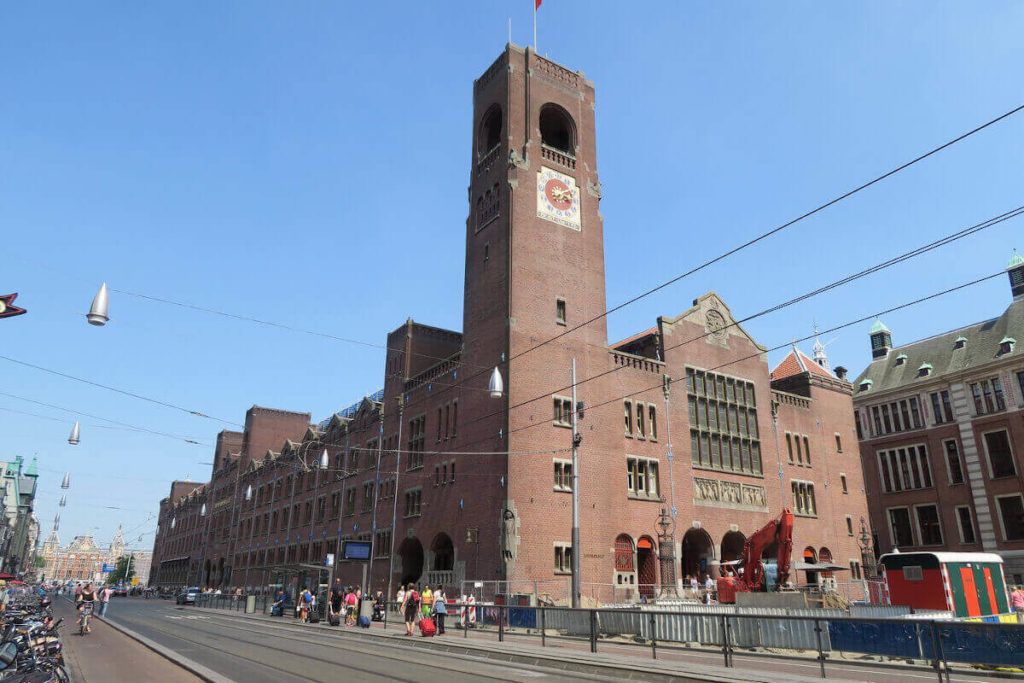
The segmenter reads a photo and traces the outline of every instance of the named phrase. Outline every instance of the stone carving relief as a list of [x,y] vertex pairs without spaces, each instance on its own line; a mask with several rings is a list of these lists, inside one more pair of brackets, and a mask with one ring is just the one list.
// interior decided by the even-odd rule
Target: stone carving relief
[[746,509],[762,511],[767,511],[766,493],[763,486],[736,482],[694,477],[694,503],[700,505],[737,509]]

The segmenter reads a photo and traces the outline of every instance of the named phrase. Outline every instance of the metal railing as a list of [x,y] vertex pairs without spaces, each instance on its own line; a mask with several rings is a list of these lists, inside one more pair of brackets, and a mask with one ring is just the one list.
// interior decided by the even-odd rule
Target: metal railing
[[[549,641],[587,643],[591,653],[603,648],[616,651],[649,649],[651,658],[658,659],[659,652],[720,651],[725,667],[735,667],[737,656],[751,662],[770,648],[772,656],[801,661],[817,661],[821,678],[827,678],[828,664],[867,665],[873,663],[842,658],[845,653],[919,661],[933,670],[940,683],[949,683],[953,664],[967,665],[956,669],[957,676],[971,675],[967,666],[1024,667],[1024,624],[969,622],[927,614],[899,616],[847,616],[843,610],[820,609],[742,608],[725,605],[678,605],[667,609],[661,605],[615,608],[573,609],[568,607],[511,605],[452,601],[448,604],[447,628],[461,631],[464,639],[472,632],[483,634],[492,633],[497,640],[534,638],[545,648]],[[245,611],[246,597],[204,595],[197,598],[197,607]],[[382,625],[385,630],[404,621],[397,602],[387,602]],[[274,597],[255,595],[256,613],[269,614]],[[294,604],[286,604],[284,616],[294,613]],[[317,610],[323,615],[326,605],[320,600]]]

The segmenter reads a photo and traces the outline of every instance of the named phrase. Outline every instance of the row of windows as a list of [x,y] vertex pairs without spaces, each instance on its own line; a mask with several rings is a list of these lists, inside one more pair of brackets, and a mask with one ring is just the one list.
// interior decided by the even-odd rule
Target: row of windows
[[926,447],[922,445],[878,451],[877,456],[883,491],[887,493],[924,488],[930,488],[933,484]]
[[454,400],[442,406],[437,407],[437,432],[436,439],[438,442],[457,437],[458,407],[458,401]]
[[420,416],[411,420],[409,424],[409,434],[407,446],[409,451],[408,455],[407,470],[414,470],[422,467],[424,458],[426,426],[426,416]]
[[422,496],[422,489],[413,489],[415,490],[406,491],[405,496],[404,516],[407,517],[419,516],[421,514]]
[[686,369],[686,383],[687,393],[756,408],[754,384],[746,381],[691,368]]
[[[933,477],[925,444],[881,450],[876,453],[879,474],[883,492],[888,493],[933,487]],[[990,475],[993,479],[1016,476],[1017,470],[1007,430],[997,430],[981,435],[988,461]],[[965,483],[965,469],[956,439],[947,439],[942,442],[949,485],[956,485]]]
[[974,383],[969,386],[972,394],[977,415],[981,415],[1003,411],[1006,407],[1002,387],[998,378],[993,378]]
[[905,431],[922,428],[923,424],[917,398],[913,397],[907,399],[903,399],[880,405],[872,406],[870,410],[874,429],[874,435],[879,435]]
[[756,410],[691,396],[688,400],[690,423],[692,427],[697,427],[744,437],[759,438]]
[[808,436],[786,432],[785,435],[787,450],[789,464],[795,464],[810,467],[812,466],[810,449]]
[[[911,514],[911,509],[907,507],[896,507],[887,509],[891,543],[896,549],[917,546],[940,546],[945,543],[937,504],[924,504],[913,506],[913,521]],[[975,543],[975,535],[970,506],[956,506],[956,518],[960,533],[961,543]]]
[[757,475],[764,474],[759,441],[691,430],[691,458],[694,466],[717,470]]
[[657,441],[657,414],[655,405],[625,400],[624,405],[625,436]]
[[456,467],[456,460],[451,460],[439,464],[435,464],[435,475],[434,486],[437,487],[455,483]]
[[791,480],[791,488],[793,499],[793,512],[798,515],[816,517],[817,513],[814,484],[811,482],[795,480]]
[[653,498],[658,498],[658,461],[654,459],[631,457],[627,457],[627,490],[630,495]]

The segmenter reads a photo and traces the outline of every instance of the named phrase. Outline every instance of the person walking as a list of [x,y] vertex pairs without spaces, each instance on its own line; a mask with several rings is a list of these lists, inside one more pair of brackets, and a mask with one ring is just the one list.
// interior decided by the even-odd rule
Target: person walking
[[425,618],[430,616],[433,604],[433,594],[430,588],[429,584],[423,586],[421,591],[422,609],[422,614]]
[[283,589],[278,592],[277,597],[271,608],[271,616],[283,616],[285,604],[287,600],[287,595]]
[[705,604],[711,604],[715,587],[715,583],[710,574],[707,573],[705,583]]
[[420,604],[420,596],[415,589],[414,584],[409,583],[405,593],[403,601],[399,607],[404,616],[406,629],[406,636],[412,636],[414,631],[414,627],[419,614]]
[[331,614],[339,617],[339,621],[344,598],[344,590],[340,578],[336,578],[334,586],[333,585],[330,592],[329,607]]
[[99,593],[100,603],[99,617],[106,617],[107,610],[112,592],[109,585],[104,585]]
[[688,577],[690,585],[691,593],[691,597],[696,600],[699,599],[699,583],[696,575],[692,575]]
[[356,623],[358,607],[358,598],[354,590],[350,587],[345,598],[346,608],[346,626],[350,627]]
[[299,598],[299,611],[300,621],[304,623],[308,621],[308,617],[312,601],[312,595],[308,589],[304,587]]
[[1018,615],[1018,621],[1024,620],[1024,588],[1018,587],[1011,593],[1011,604],[1012,610]]
[[436,626],[437,636],[445,635],[445,618],[447,615],[447,610],[446,597],[442,585],[438,584],[433,592],[433,603],[432,610]]
[[406,592],[405,586],[403,583],[399,588],[396,595],[396,610],[400,615],[402,612],[402,607],[404,604]]

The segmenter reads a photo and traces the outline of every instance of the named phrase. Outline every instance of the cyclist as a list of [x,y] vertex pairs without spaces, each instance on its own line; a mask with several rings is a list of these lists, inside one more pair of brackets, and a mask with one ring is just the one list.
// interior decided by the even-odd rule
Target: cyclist
[[92,613],[96,596],[91,582],[86,584],[77,598],[77,608],[81,611],[81,616],[79,622],[81,626],[81,634],[91,632],[89,625],[89,618]]

